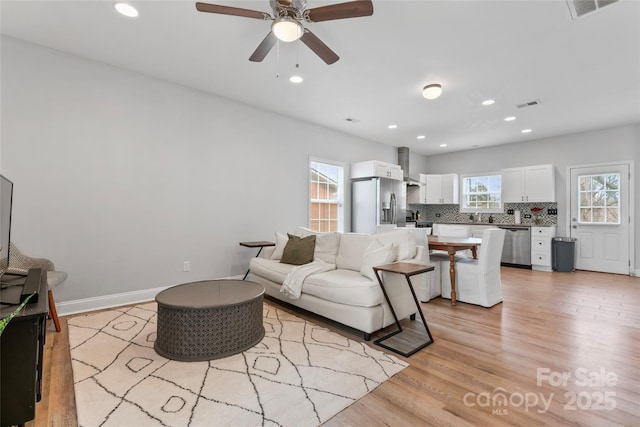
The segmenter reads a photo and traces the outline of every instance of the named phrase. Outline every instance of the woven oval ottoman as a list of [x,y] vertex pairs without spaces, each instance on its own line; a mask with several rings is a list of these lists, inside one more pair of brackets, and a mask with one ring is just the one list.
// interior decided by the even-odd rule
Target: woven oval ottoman
[[216,359],[239,353],[259,343],[265,335],[263,323],[263,307],[264,287],[254,282],[237,280],[209,280],[178,285],[161,291],[155,298],[158,306],[157,315],[157,336],[154,346],[155,351],[160,355],[169,359],[181,361],[199,361]]

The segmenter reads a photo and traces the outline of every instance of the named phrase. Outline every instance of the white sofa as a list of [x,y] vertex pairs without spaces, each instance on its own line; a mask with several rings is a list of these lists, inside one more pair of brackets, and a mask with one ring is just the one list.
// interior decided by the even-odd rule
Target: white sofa
[[[304,280],[300,299],[289,298],[281,291],[282,283],[289,272],[296,266],[279,262],[287,236],[276,232],[276,247],[265,248],[260,257],[251,259],[248,280],[263,284],[267,295],[363,332],[366,340],[370,339],[370,335],[395,321],[372,270],[373,266],[396,261],[429,264],[428,248],[416,244],[414,235],[407,229],[399,229],[374,235],[351,233],[315,233],[308,229],[299,227],[293,234],[302,237],[312,234],[316,235],[314,258],[335,265],[335,269],[310,275]],[[403,275],[383,273],[382,277],[397,316],[402,319],[416,313],[415,303]],[[440,295],[440,271],[412,276],[411,280],[419,300],[428,301],[435,288]]]

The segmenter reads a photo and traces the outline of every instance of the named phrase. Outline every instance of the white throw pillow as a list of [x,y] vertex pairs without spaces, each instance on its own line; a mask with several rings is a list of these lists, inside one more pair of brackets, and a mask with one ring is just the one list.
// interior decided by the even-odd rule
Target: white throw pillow
[[300,226],[295,229],[293,234],[294,234],[301,237],[306,237],[310,235],[314,235],[321,234],[307,227],[300,227]]
[[296,227],[294,234],[301,237],[306,237],[310,235],[316,235],[316,241],[314,253],[314,259],[319,259],[331,264],[335,264],[340,240],[340,233],[334,232],[318,232],[305,227]]
[[366,234],[350,233],[345,233],[340,236],[340,240],[338,252],[335,263],[338,269],[346,269],[358,272],[361,270],[363,257],[367,248],[374,239],[375,241],[375,236]]
[[279,260],[281,259],[286,245],[288,241],[288,235],[281,233],[277,232],[275,233],[276,241],[276,245],[271,257],[272,260]]
[[378,282],[372,267],[383,265],[393,261],[394,256],[393,251],[393,243],[388,243],[384,245],[379,240],[373,240],[365,251],[360,272],[360,274],[372,280]]
[[331,264],[335,264],[340,240],[340,234],[332,232],[333,233],[324,233],[316,234],[316,242],[314,254],[314,259],[321,259],[321,260]]

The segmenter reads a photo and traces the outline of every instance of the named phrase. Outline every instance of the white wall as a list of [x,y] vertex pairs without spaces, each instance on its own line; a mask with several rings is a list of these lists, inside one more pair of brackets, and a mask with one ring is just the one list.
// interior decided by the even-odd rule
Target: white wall
[[[57,303],[151,289],[189,281],[242,275],[255,251],[238,246],[238,241],[273,239],[273,231],[287,231],[307,222],[308,156],[351,162],[374,159],[396,163],[397,149],[260,110],[202,92],[2,36],[1,62],[0,171],[15,182],[12,240],[27,254],[50,258],[70,277],[55,293]],[[558,167],[557,192],[563,221],[565,165],[615,160],[640,159],[639,125],[432,157],[411,154],[411,173],[469,172],[552,162]],[[191,261],[191,272],[182,272],[183,261]],[[636,197],[636,213],[640,213],[640,197]],[[636,268],[640,264],[636,250]]]
[[[640,124],[632,124],[613,128],[561,136],[487,148],[427,157],[424,166],[429,173],[445,173],[449,172],[466,173],[496,171],[504,168],[553,163],[556,168],[556,197],[558,204],[558,235],[567,235],[565,216],[567,207],[566,192],[567,181],[566,166],[617,161],[634,161],[635,168],[634,181],[634,194],[636,219],[640,213],[640,170]],[[640,226],[635,225],[635,268],[637,272],[640,268]]]
[[[15,183],[12,239],[26,254],[49,258],[70,277],[55,293],[57,303],[172,285],[190,281],[242,275],[256,251],[238,246],[238,241],[272,239],[274,231],[292,231],[295,226],[308,224],[308,156],[339,160],[347,163],[375,159],[396,163],[396,149],[281,116],[167,82],[9,38],[3,37],[1,56],[1,172]],[[183,261],[191,261],[191,272],[182,272]]]

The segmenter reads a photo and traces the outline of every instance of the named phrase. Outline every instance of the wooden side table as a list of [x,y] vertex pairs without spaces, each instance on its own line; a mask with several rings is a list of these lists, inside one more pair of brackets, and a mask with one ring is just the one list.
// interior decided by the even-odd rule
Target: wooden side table
[[[248,242],[239,242],[240,246],[242,246],[250,248],[260,248],[256,256],[257,257],[259,256],[261,252],[264,247],[268,247],[275,246],[275,242],[265,241],[250,241]],[[242,280],[245,280],[248,275],[250,271],[250,269],[248,269],[244,276]]]
[[[389,264],[373,267],[376,276],[396,323],[398,330],[392,332],[374,341],[375,344],[404,356],[408,357],[434,342],[433,338],[430,332],[419,302],[409,277],[434,270],[435,266],[401,262],[397,262]],[[391,273],[404,275],[425,328],[426,332],[426,336],[416,331],[404,330],[401,326],[379,273],[380,271]]]

